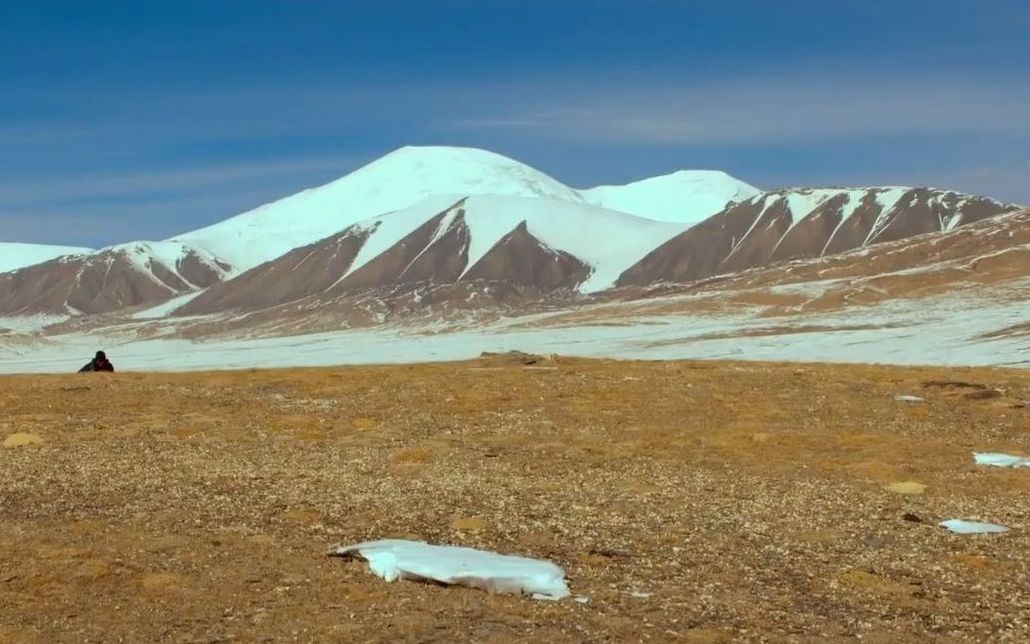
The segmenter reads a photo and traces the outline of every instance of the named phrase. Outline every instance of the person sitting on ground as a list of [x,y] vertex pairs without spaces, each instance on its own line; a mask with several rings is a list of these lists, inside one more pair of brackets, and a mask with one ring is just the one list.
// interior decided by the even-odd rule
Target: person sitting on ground
[[113,372],[114,368],[112,363],[107,358],[104,351],[98,351],[92,360],[79,370],[79,373],[92,372]]

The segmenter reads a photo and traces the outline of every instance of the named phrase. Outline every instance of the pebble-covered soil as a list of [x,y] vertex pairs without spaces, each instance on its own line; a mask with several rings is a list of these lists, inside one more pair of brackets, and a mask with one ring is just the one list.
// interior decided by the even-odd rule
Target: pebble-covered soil
[[[0,642],[431,641],[517,642],[672,641],[1027,641],[1030,637],[1030,470],[974,466],[974,450],[1030,455],[1030,372],[857,366],[514,359],[497,356],[460,364],[179,374],[100,374],[0,377]],[[326,556],[333,545],[398,536],[550,559],[565,569],[573,593],[590,600],[552,602],[410,581],[388,583],[369,574],[366,564]],[[954,535],[936,524],[950,518],[990,521],[1012,528],[1006,534]]]

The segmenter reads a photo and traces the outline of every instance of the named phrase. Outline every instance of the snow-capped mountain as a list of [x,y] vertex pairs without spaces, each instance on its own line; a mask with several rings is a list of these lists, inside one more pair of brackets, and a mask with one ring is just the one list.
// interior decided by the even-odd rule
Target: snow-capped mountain
[[[814,258],[924,233],[944,231],[1016,208],[987,199],[927,188],[791,189],[762,192],[719,171],[684,171],[629,184],[577,191],[517,161],[484,150],[438,147],[408,147],[396,151],[340,179],[163,242],[136,242],[49,260],[0,275],[0,315],[131,313],[145,316],[252,311],[298,302],[313,307],[366,293],[428,293],[488,307],[500,292],[509,304],[558,293],[573,298],[615,287],[689,281],[795,259]],[[412,305],[425,305],[418,295]]]
[[579,203],[583,200],[578,193],[544,174],[516,161],[484,150],[438,147],[406,147],[395,151],[331,183],[296,194],[198,230],[179,235],[173,239],[198,245],[230,263],[239,270],[246,270],[294,249],[332,235],[357,222],[411,206],[427,197],[448,195],[456,197],[485,194],[547,198]]
[[655,220],[696,224],[721,211],[728,203],[743,201],[759,194],[759,190],[721,171],[684,170],[667,175],[646,179],[620,186],[601,186],[579,192],[586,202],[611,210],[619,211]]
[[0,242],[0,273],[11,271],[48,261],[61,256],[92,252],[92,249],[78,247],[10,242]]
[[[204,288],[329,237],[337,236],[360,221],[375,228],[357,262],[366,262],[373,246],[398,233],[398,241],[426,222],[419,219],[438,214],[463,198],[474,197],[460,226],[469,226],[470,244],[497,242],[526,218],[532,230],[545,230],[581,253],[584,288],[615,281],[614,266],[622,270],[642,253],[683,229],[604,210],[591,204],[608,200],[633,210],[633,194],[640,198],[638,211],[659,213],[661,219],[683,222],[754,189],[719,173],[700,173],[691,181],[687,172],[627,186],[625,194],[614,186],[579,192],[524,164],[485,150],[444,147],[406,147],[395,151],[331,183],[301,192],[204,228],[179,235],[165,242],[134,242],[24,268],[0,281],[0,313],[98,313],[157,304]],[[270,287],[269,293],[294,290],[291,286]],[[214,294],[198,299],[197,307],[216,298]],[[490,248],[474,246],[470,252],[484,254]],[[655,244],[640,246],[640,239],[655,240]],[[325,280],[312,276],[311,288]],[[620,257],[614,264],[600,256]],[[590,240],[590,249],[583,250],[582,240]],[[482,195],[499,198],[480,202]],[[529,257],[515,262],[528,266]],[[619,242],[611,245],[612,234]]]
[[224,278],[231,266],[210,255],[207,251],[176,242],[133,242],[86,253],[62,256],[45,262],[0,275],[0,314],[12,315],[105,313],[148,304],[155,304],[173,297],[208,287]]
[[364,290],[423,284],[450,284],[460,282],[499,282],[544,293],[555,290],[595,292],[612,286],[621,274],[641,257],[685,229],[686,225],[645,219],[584,204],[551,198],[484,195],[430,197],[407,209],[355,224],[326,239],[297,249],[209,289],[181,309],[186,313],[207,313],[229,308],[250,310],[287,303],[311,296],[333,296]]
[[1017,206],[954,192],[928,188],[877,187],[857,189],[786,189],[762,193],[739,203],[731,204],[717,214],[673,238],[644,257],[618,279],[618,286],[645,285],[661,282],[685,282],[789,260],[820,257],[927,233],[946,231],[996,215],[1017,210]]
[[485,150],[448,147],[405,147],[393,152],[334,182],[293,195],[202,229],[178,235],[174,239],[202,247],[242,272],[292,250],[335,234],[352,224],[410,207],[431,196],[456,200],[467,196],[490,195],[548,199],[547,210],[555,201],[595,205],[658,220],[695,223],[725,207],[726,203],[756,194],[755,189],[722,173],[684,172],[624,186],[608,186],[579,192],[522,163]]

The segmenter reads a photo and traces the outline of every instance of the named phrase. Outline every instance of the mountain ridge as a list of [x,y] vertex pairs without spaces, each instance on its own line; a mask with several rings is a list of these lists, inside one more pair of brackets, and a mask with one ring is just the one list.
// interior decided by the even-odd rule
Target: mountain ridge
[[[512,159],[482,149],[406,146],[332,182],[297,193],[223,221],[158,242],[131,242],[0,273],[0,315],[65,315],[133,313],[140,310],[208,314],[283,305],[300,299],[317,306],[320,299],[350,297],[361,291],[423,289],[425,285],[464,285],[450,290],[451,297],[474,298],[476,281],[495,285],[490,292],[512,301],[558,291],[586,295],[612,288],[692,281],[786,261],[836,254],[854,248],[930,232],[941,232],[1017,208],[1013,205],[951,191],[911,187],[801,188],[761,191],[720,171],[680,171],[627,184],[577,190]],[[490,296],[476,300],[489,307]]]

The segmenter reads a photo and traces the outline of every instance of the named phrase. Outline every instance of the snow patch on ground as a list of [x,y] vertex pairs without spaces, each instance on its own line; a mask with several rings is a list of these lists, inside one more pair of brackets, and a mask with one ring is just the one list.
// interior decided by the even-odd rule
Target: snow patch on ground
[[976,464],[990,466],[1008,468],[1013,468],[1030,467],[1030,457],[1022,457],[1001,453],[974,453],[974,459]]
[[171,299],[159,305],[131,314],[131,318],[144,320],[164,318],[172,314],[176,310],[184,306],[205,291],[201,290],[176,297]]
[[520,593],[543,599],[558,600],[569,596],[570,592],[565,580],[563,570],[552,562],[461,547],[432,545],[417,541],[386,539],[337,548],[331,554],[344,557],[360,556],[367,560],[371,572],[389,582],[400,579],[431,580],[450,585],[463,585],[498,593]]
[[39,331],[48,326],[58,324],[69,320],[70,316],[38,314],[30,316],[21,316],[0,318],[0,330],[7,330],[19,333],[34,333]]
[[1009,531],[1009,528],[1001,525],[990,523],[971,521],[956,519],[950,519],[941,522],[939,525],[956,534],[979,534],[1002,533]]

